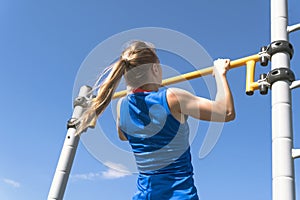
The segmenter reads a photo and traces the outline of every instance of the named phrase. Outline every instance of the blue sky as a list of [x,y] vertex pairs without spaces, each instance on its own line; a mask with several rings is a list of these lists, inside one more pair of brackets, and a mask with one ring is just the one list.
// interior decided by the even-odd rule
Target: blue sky
[[[66,133],[66,122],[72,115],[73,89],[78,71],[84,60],[97,45],[114,35],[131,29],[145,27],[155,27],[171,29],[186,35],[201,44],[213,59],[224,57],[235,59],[257,53],[262,45],[267,45],[270,41],[270,1],[253,0],[249,1],[228,0],[194,1],[135,1],[40,1],[0,0],[0,70],[1,111],[0,120],[1,124],[0,129],[1,142],[0,149],[0,200],[18,200],[23,199],[38,200],[47,198],[49,190]],[[251,97],[245,95],[245,68],[238,68],[229,72],[228,77],[235,100],[237,115],[236,120],[225,125],[220,138],[210,154],[203,159],[199,159],[199,150],[204,138],[208,123],[200,122],[199,128],[192,144],[193,163],[195,174],[195,181],[200,197],[206,200],[222,199],[265,200],[271,199],[271,118],[270,93],[266,96],[262,96],[257,92]],[[91,154],[81,141],[78,147],[71,174],[64,197],[68,200],[92,199],[130,199],[135,191],[136,175],[126,175],[108,168]],[[300,148],[300,126],[298,122],[300,115],[300,90],[293,90],[294,146]],[[290,34],[290,41],[294,45],[295,53],[291,65],[294,72],[299,79],[300,48],[299,31]],[[289,0],[289,25],[300,23],[300,1]],[[184,61],[173,59],[170,55],[160,52],[162,63],[172,67],[180,73],[184,73],[188,70],[183,67]],[[126,149],[127,145],[117,141],[112,119],[107,116],[99,120],[108,126],[107,137],[119,147]],[[203,80],[198,79],[191,82],[193,88],[197,94],[205,96],[207,92],[200,93],[205,86]],[[296,176],[297,200],[300,195],[300,162],[296,160],[295,165]],[[257,64],[256,76],[271,69],[269,65],[266,69]]]

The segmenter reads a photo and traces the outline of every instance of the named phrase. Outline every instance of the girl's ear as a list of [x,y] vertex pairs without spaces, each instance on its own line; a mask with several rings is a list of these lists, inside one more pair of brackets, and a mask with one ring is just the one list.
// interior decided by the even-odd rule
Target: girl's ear
[[151,66],[153,67],[151,68],[154,74],[160,73],[159,72],[159,67],[157,63],[155,63]]
[[151,72],[153,75],[152,79],[150,80],[155,81],[156,84],[161,85],[162,81],[162,70],[159,63],[156,63],[152,64],[151,68]]

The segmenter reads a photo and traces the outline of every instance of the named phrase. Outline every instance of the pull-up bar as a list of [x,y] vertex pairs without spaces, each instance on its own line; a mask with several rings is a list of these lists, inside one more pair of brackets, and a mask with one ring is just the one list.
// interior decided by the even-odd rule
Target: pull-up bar
[[[259,83],[254,81],[255,64],[260,60],[261,56],[260,54],[256,54],[250,56],[244,57],[230,62],[230,69],[236,68],[239,67],[246,65],[247,68],[246,73],[246,94],[250,94],[249,95],[253,94],[253,91],[259,88]],[[209,67],[191,72],[166,79],[162,81],[162,86],[165,86],[196,78],[197,78],[211,74],[212,74],[213,70],[213,66],[212,66],[210,67]],[[122,91],[116,92],[113,97],[113,99],[119,98],[125,96],[127,93],[126,89]]]

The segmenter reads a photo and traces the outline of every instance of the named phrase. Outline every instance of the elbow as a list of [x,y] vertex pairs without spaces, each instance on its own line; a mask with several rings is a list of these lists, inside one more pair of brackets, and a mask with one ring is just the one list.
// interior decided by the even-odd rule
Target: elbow
[[225,119],[225,122],[229,122],[234,120],[236,116],[234,109],[233,111],[231,111],[227,112]]

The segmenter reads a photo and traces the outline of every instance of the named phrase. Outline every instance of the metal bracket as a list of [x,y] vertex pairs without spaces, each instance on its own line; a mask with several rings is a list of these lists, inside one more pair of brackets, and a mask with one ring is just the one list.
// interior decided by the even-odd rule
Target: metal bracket
[[270,45],[268,45],[266,52],[272,57],[275,53],[284,52],[288,53],[290,55],[290,59],[292,59],[294,52],[294,50],[292,44],[287,41],[283,40],[273,41]]
[[295,31],[300,30],[300,23],[298,24],[297,24],[290,26],[287,27],[287,32],[290,33]]
[[270,84],[266,81],[267,79],[267,74],[263,73],[264,74],[260,74],[260,79],[257,81],[259,85],[259,90],[261,95],[266,95],[268,93],[268,89],[270,86]]
[[72,118],[68,120],[67,123],[67,129],[72,128],[76,129],[78,124],[80,123],[76,120],[79,120],[76,118]]
[[294,52],[294,50],[292,44],[287,41],[283,40],[279,40],[273,42],[267,46],[262,46],[260,49],[260,62],[261,66],[267,66],[270,59],[275,53],[284,52],[288,53],[290,55],[290,59],[292,59]]
[[299,158],[300,158],[300,149],[292,149],[292,156],[294,159]]
[[[87,108],[89,104],[89,100],[88,98],[83,96],[78,96],[80,97],[75,98],[73,105],[75,109],[76,106],[79,106],[83,108],[84,109],[86,109]],[[76,129],[80,122],[79,122],[77,118],[72,117],[72,118],[67,121],[67,129],[72,128]]]
[[290,84],[290,89],[294,89],[300,87],[300,80],[296,80],[298,81],[293,81],[291,85]]
[[275,82],[281,80],[287,80],[291,82],[295,81],[295,76],[293,72],[293,71],[288,68],[278,68],[270,71],[267,76],[267,80],[270,84],[271,85]]
[[262,46],[260,49],[260,54],[259,52],[260,56],[260,62],[261,66],[267,66],[268,64],[269,59],[270,61],[270,56],[267,52],[267,48],[269,47],[265,46]]
[[88,105],[88,99],[86,97],[80,96],[81,97],[77,97],[74,101],[73,105],[74,107],[79,106],[84,107],[82,108],[86,108]]

